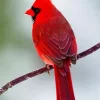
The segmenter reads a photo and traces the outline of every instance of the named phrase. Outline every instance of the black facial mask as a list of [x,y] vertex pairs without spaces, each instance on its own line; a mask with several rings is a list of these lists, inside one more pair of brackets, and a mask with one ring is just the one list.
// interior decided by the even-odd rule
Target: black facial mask
[[40,8],[36,8],[32,6],[31,8],[35,14],[36,15],[32,16],[32,20],[35,21],[36,18],[40,11]]

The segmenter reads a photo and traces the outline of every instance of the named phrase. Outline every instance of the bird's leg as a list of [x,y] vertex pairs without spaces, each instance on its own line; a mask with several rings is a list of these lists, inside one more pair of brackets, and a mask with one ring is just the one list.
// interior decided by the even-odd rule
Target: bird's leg
[[76,64],[77,59],[77,55],[75,55],[71,57],[70,56],[72,64]]
[[71,68],[71,64],[70,62],[70,66]]
[[44,65],[46,66],[48,70],[47,73],[50,75],[49,69],[50,71],[50,65],[48,64]]

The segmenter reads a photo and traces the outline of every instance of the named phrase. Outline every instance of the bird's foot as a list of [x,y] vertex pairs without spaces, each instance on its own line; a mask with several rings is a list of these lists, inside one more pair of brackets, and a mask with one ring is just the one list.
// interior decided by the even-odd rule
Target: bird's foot
[[49,70],[47,72],[50,76],[50,70],[49,72],[50,68],[50,65],[48,64],[46,64],[47,69]]
[[72,64],[76,64],[77,59],[77,55],[75,55],[71,57],[71,60]]
[[71,68],[71,64],[70,62],[70,66]]

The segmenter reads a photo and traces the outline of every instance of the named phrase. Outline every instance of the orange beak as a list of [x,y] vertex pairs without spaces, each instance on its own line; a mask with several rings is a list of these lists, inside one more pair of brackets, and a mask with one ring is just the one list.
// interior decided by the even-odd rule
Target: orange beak
[[36,15],[35,14],[33,10],[31,9],[28,10],[24,13],[31,16],[32,16]]

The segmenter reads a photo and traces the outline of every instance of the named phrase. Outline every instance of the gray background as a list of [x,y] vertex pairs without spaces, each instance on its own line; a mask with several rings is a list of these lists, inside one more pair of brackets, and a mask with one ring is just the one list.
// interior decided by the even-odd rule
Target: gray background
[[[24,13],[27,9],[31,7],[33,0],[0,0],[0,87],[1,87],[6,83],[9,81],[29,72],[37,69],[44,66],[44,64],[40,59],[38,56],[32,43],[31,34],[31,30],[32,22],[30,17],[24,14]],[[70,23],[75,33],[77,39],[78,47],[78,52],[81,52],[96,44],[96,43],[100,42],[100,0],[52,0],[54,4],[64,15]],[[76,65],[72,65],[71,71],[73,80],[73,84],[76,98],[76,100],[100,100],[100,50],[99,50],[94,53],[78,61]],[[50,76],[46,73],[43,74],[35,77],[17,85],[2,95],[0,96],[0,100],[55,100],[56,96],[55,91],[55,86],[53,72],[52,70]]]

